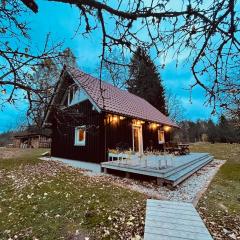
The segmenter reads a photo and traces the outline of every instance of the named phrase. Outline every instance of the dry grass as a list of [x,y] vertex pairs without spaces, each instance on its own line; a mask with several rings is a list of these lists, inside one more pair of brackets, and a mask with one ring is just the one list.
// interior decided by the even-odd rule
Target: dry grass
[[89,239],[130,239],[134,237],[143,235],[146,196],[136,192],[116,186],[105,180],[84,176],[81,171],[56,162],[41,161],[37,159],[37,155],[46,150],[33,150],[31,154],[28,150],[25,155],[20,155],[15,159],[0,159],[0,239],[67,239],[72,240]]
[[[59,239],[80,240],[90,236],[90,239],[130,239],[135,236],[143,235],[146,196],[142,194],[112,184],[105,179],[84,176],[81,171],[56,163],[43,162],[37,159],[41,152],[45,152],[47,150],[29,150],[20,153],[15,149],[14,159],[0,159],[0,239],[13,239],[15,235],[20,239]],[[198,144],[191,147],[192,151],[201,152],[209,152],[219,159],[227,160],[215,177],[209,188],[200,200],[198,210],[206,222],[211,233],[217,240],[236,239],[240,234],[240,145],[234,144]]]
[[200,213],[205,219],[207,223],[209,229],[216,239],[240,239],[240,144],[196,144],[191,147],[191,151],[202,152],[208,152],[215,156],[215,158],[227,160],[215,177],[207,191],[201,199],[198,205],[198,209]]

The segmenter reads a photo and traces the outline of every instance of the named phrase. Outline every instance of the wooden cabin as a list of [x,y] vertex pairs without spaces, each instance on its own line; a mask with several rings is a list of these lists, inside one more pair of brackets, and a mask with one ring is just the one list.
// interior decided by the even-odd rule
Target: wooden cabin
[[51,131],[48,130],[50,129],[40,129],[33,127],[29,127],[29,128],[14,135],[13,142],[13,146],[17,148],[50,148],[51,146]]
[[145,100],[125,90],[120,89],[106,82],[93,77],[75,68],[68,68],[64,67],[47,111],[44,122],[44,126],[52,128],[52,139],[51,152],[51,156],[97,163],[107,161],[108,152],[116,149],[121,150],[130,150],[141,154],[145,149],[156,149],[161,150],[165,142],[169,142],[171,129],[178,126]]

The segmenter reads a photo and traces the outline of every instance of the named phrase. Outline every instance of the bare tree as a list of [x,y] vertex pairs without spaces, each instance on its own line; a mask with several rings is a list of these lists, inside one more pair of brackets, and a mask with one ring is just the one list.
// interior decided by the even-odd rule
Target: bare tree
[[34,83],[36,88],[42,91],[37,94],[33,93],[32,100],[32,107],[28,109],[27,115],[31,123],[32,124],[36,124],[37,126],[41,126],[48,106],[51,98],[54,94],[54,90],[56,86],[58,81],[64,65],[74,67],[78,64],[76,62],[76,58],[70,49],[66,48],[59,56],[54,59],[50,58],[43,61],[35,69],[33,75]]
[[[125,89],[127,81],[131,78],[131,77],[129,73],[129,68],[130,66],[129,59],[116,49],[114,49],[110,54],[109,52],[107,58],[106,56],[107,61],[103,61],[103,65],[102,69],[103,73],[105,79],[110,79],[114,86]],[[101,69],[97,68],[98,72]]]
[[223,90],[221,91],[219,95],[221,107],[225,108],[225,114],[227,118],[232,119],[233,123],[234,123],[238,126],[240,126],[240,72],[239,72],[234,75],[231,75],[224,84]]
[[13,0],[8,0],[0,2],[0,92],[0,106],[3,107],[6,102],[13,104],[20,99],[26,99],[29,103],[31,109],[34,100],[33,98],[33,94],[41,95],[42,90],[34,83],[33,73],[36,67],[37,66],[47,59],[56,58],[59,54],[59,49],[61,44],[52,45],[51,42],[50,35],[47,35],[41,50],[33,49],[31,47],[32,43],[29,35],[28,34],[28,25],[24,18],[28,10],[24,4],[26,3],[28,7],[32,5],[32,10],[37,11],[37,5],[31,4],[30,1],[23,1],[24,5],[21,1]]
[[[195,81],[191,83],[190,90],[196,86],[200,86],[205,90],[208,101],[213,107],[213,112],[216,111],[217,104],[221,99],[221,106],[224,107],[227,103],[223,102],[223,98],[219,98],[220,94],[224,94],[228,95],[228,91],[225,91],[225,85],[232,72],[239,66],[239,52],[240,48],[239,35],[239,2],[232,0],[212,0],[208,1],[196,0],[169,1],[165,0],[153,0],[149,1],[139,0],[122,0],[114,1],[106,0],[102,1],[94,0],[48,0],[51,1],[75,5],[79,9],[80,17],[79,29],[84,26],[83,35],[91,34],[95,31],[101,31],[102,35],[102,39],[101,70],[104,62],[113,62],[106,57],[110,56],[105,52],[111,52],[114,48],[119,47],[123,53],[127,51],[134,52],[139,45],[145,48],[155,50],[155,57],[169,58],[186,59],[190,65]],[[26,91],[38,91],[29,87],[29,76],[20,72],[25,70],[22,66],[29,66],[30,61],[47,56],[43,53],[36,56],[30,55],[28,48],[15,54],[16,49],[12,49],[8,52],[9,45],[2,41],[1,54],[5,60],[4,66],[9,63],[9,65],[0,78],[0,84],[3,86],[7,84],[13,85],[13,88],[20,88]],[[18,1],[3,1],[1,8],[1,21],[7,21],[7,23],[1,24],[1,34],[6,34],[5,31],[13,32],[14,36],[21,35],[26,36],[26,25],[19,23],[14,16],[23,13],[22,8]],[[23,3],[34,12],[37,13],[38,9],[37,3],[33,0],[26,1],[22,0]],[[44,52],[48,54],[53,53],[44,48]],[[12,96],[8,100],[15,101]],[[5,78],[11,75],[11,80]],[[7,53],[11,57],[4,57]],[[14,31],[10,26],[15,26]],[[12,66],[12,62],[18,66]],[[24,79],[20,83],[18,79]],[[27,98],[32,97],[28,93]],[[28,59],[23,60],[26,55]],[[21,59],[19,56],[25,56]],[[100,79],[102,74],[100,70]],[[20,78],[19,75],[25,76]]]
[[166,101],[167,109],[170,119],[178,123],[184,120],[184,114],[185,108],[184,110],[183,105],[180,98],[170,90],[167,90],[166,93]]
[[[191,64],[191,68],[195,81],[191,84],[190,89],[198,85],[204,89],[209,102],[213,107],[213,112],[215,112],[218,100],[218,93],[224,91],[224,85],[230,74],[239,64],[239,53],[240,47],[238,23],[239,25],[239,2],[232,0],[212,0],[208,1],[196,0],[169,1],[159,0],[143,1],[145,0],[125,0],[113,1],[107,0],[103,1],[91,0],[48,0],[50,1],[66,3],[74,5],[80,10],[80,25],[85,27],[83,34],[89,34],[100,29],[102,33],[102,50],[101,59],[106,62],[113,62],[107,59],[106,51],[110,51],[117,46],[121,48],[123,52],[127,50],[134,51],[138,45],[147,48],[153,48],[157,57],[168,57],[185,58]],[[32,6],[35,6],[35,1],[32,0]]]

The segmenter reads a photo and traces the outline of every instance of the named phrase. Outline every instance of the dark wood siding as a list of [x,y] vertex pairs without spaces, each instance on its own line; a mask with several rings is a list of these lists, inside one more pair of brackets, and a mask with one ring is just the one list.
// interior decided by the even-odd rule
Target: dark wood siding
[[117,147],[121,149],[125,149],[127,150],[130,148],[132,148],[132,127],[131,120],[127,118],[124,119],[119,121],[115,123],[111,122],[107,122],[105,125],[106,129],[106,137],[107,135],[106,142],[106,148],[109,149],[116,149]]
[[[158,130],[162,130],[161,126],[154,129],[150,128],[148,123],[144,123],[142,127],[143,135],[143,148],[144,150],[149,149],[159,150],[163,150],[164,145],[163,144],[159,144],[158,139]],[[165,140],[165,142],[169,142],[169,133],[164,132]]]
[[[78,105],[71,108],[61,114],[56,114],[55,112],[55,117],[53,123],[52,148],[52,156],[65,158],[78,160],[92,162],[99,162],[104,161],[104,141],[101,140],[104,136],[103,115],[92,109],[92,104],[87,100]],[[75,126],[81,126],[86,124],[86,142],[85,146],[74,146],[75,130]]]
[[161,146],[158,142],[158,128],[154,129],[152,129],[150,128],[148,123],[144,123],[142,127],[143,135],[143,149],[146,150],[147,148],[150,149],[154,149],[158,150],[162,149],[162,144]]
[[[118,147],[121,149],[125,149],[127,150],[131,148],[132,149],[133,148],[132,131],[132,119],[128,118],[123,119],[125,120],[120,120],[115,123],[111,122],[106,124],[106,137],[107,135],[106,144],[106,148],[109,149],[115,149]],[[158,129],[160,129],[161,128],[152,129],[149,127],[149,123],[145,123],[142,125],[143,143],[143,148],[145,151],[148,147],[148,149],[161,150],[163,149],[163,144],[159,144],[158,141]],[[169,134],[165,134],[165,139],[167,143],[169,140]]]
[[[107,115],[108,114],[100,113],[92,109],[92,104],[87,100],[59,114],[55,114],[53,123],[52,146],[52,156],[64,158],[68,159],[72,159],[90,162],[99,162],[106,161],[107,154],[107,150],[119,148],[125,150],[132,149],[132,118],[127,118],[113,122],[104,121]],[[143,142],[143,149],[146,150],[147,148],[157,150],[161,150],[164,146],[158,143],[158,128],[154,130],[150,128],[148,123],[144,123],[142,126]],[[86,146],[74,146],[75,130],[75,126],[81,126],[85,124],[87,129],[86,136]],[[168,141],[168,137],[165,133],[165,140]]]

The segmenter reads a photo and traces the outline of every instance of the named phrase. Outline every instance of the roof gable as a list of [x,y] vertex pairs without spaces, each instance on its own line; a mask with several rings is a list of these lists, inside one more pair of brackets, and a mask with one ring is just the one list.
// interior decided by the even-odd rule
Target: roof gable
[[145,100],[125,90],[120,89],[110,84],[93,77],[90,75],[83,72],[78,69],[67,67],[67,71],[75,82],[85,90],[93,104],[103,111],[109,112],[121,115],[128,116],[152,122],[154,122],[171,126],[179,127],[167,117]]

